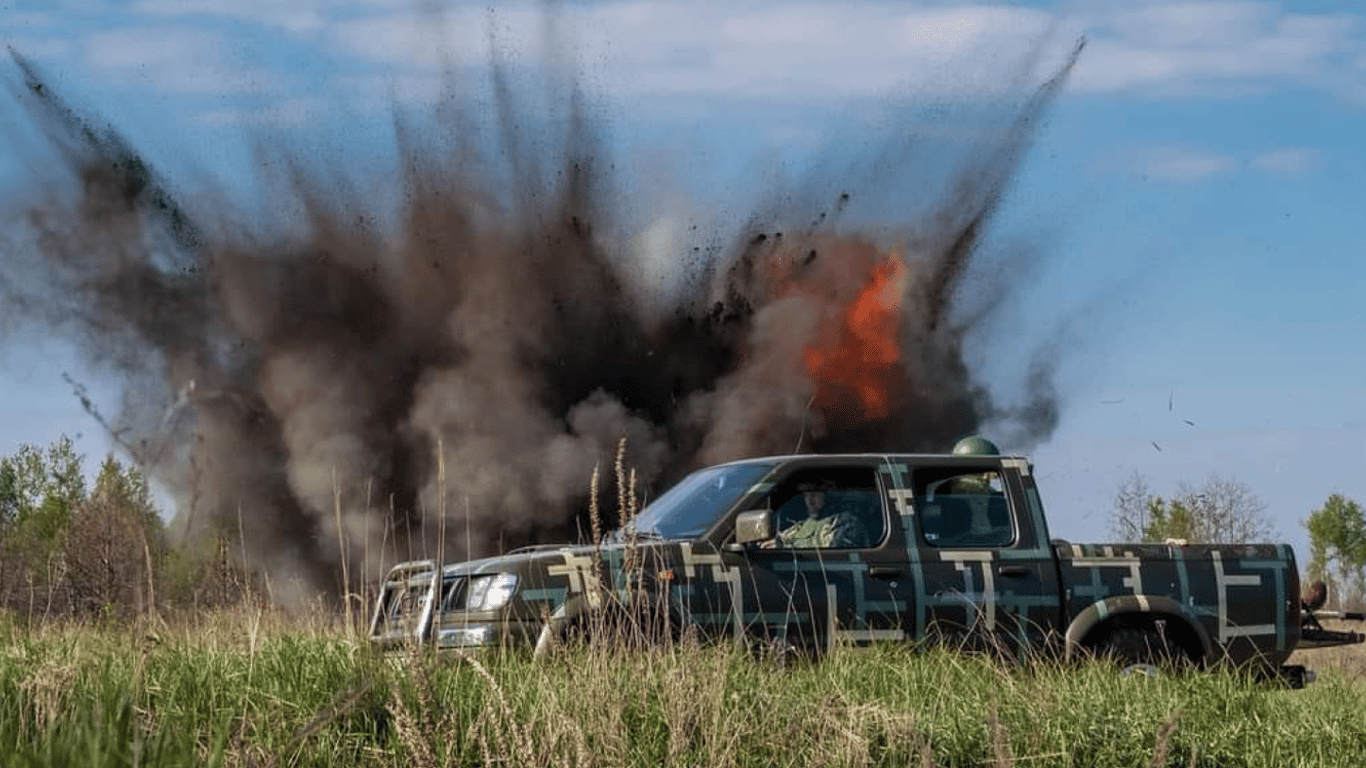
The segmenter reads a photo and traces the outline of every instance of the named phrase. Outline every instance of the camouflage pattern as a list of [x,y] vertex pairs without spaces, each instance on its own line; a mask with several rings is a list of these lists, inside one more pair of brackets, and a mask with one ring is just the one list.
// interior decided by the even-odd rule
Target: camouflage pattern
[[1298,643],[1300,623],[1298,572],[1290,545],[1255,545],[1059,544],[1056,549],[1063,580],[1069,586],[1068,614],[1079,618],[1074,631],[1080,635],[1088,624],[1103,621],[1113,610],[1146,611],[1177,616],[1191,627],[1208,654],[1218,649],[1236,661],[1247,661],[1261,655],[1270,663],[1281,664]]
[[779,545],[798,548],[864,547],[870,540],[862,523],[850,513],[837,512],[825,517],[804,519],[797,522],[780,532],[776,540]]
[[[834,644],[938,638],[985,643],[1025,656],[1043,648],[1069,655],[1096,645],[1116,626],[1138,623],[1159,627],[1201,663],[1224,658],[1280,665],[1300,640],[1299,583],[1294,555],[1288,545],[1196,546],[1132,544],[1075,544],[1051,541],[1031,466],[1024,458],[974,455],[801,455],[748,460],[702,470],[662,496],[636,518],[639,527],[598,546],[542,546],[446,567],[425,561],[397,566],[385,581],[372,619],[372,637],[385,647],[421,640],[443,647],[518,645],[545,649],[578,621],[621,605],[648,605],[667,613],[674,627],[693,627],[703,638],[774,642],[820,651]],[[866,531],[866,545],[797,547],[736,540],[736,530],[787,530],[803,509],[794,483],[822,474],[837,478],[831,501]]]

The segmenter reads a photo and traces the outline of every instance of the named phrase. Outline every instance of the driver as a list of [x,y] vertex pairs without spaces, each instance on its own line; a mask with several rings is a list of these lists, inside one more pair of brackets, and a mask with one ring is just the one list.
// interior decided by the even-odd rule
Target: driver
[[798,487],[803,494],[807,515],[777,534],[776,538],[763,545],[769,548],[780,546],[794,548],[843,548],[868,546],[868,535],[865,527],[857,517],[828,503],[827,492],[831,487],[831,483],[804,483]]

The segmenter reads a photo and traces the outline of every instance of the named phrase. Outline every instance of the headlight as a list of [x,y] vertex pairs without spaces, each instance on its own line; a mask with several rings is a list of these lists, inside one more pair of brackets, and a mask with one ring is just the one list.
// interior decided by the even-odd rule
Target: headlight
[[472,610],[492,610],[504,606],[511,598],[515,591],[518,576],[508,573],[474,577],[471,581],[467,593],[466,608]]

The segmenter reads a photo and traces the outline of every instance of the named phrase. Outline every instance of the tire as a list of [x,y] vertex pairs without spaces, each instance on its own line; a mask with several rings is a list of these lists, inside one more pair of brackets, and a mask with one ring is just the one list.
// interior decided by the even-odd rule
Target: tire
[[1158,669],[1168,669],[1182,667],[1190,663],[1190,658],[1182,648],[1171,643],[1158,626],[1122,626],[1111,629],[1094,647],[1097,655],[1111,659],[1129,674],[1137,672],[1149,675],[1155,674]]
[[667,647],[679,641],[681,635],[678,623],[667,610],[649,602],[631,606],[616,604],[602,610],[578,616],[563,627],[560,639],[564,646],[585,646],[616,649],[635,649]]

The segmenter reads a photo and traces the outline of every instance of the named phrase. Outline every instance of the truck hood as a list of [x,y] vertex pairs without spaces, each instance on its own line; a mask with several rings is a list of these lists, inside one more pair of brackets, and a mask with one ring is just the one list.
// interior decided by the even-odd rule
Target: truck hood
[[576,557],[597,556],[610,558],[614,554],[633,547],[638,551],[678,542],[671,540],[649,538],[633,543],[620,542],[598,545],[584,545],[564,544],[538,545],[517,549],[504,554],[448,565],[443,568],[443,573],[448,576],[470,576],[520,570],[525,564],[545,560],[561,561],[565,556]]

